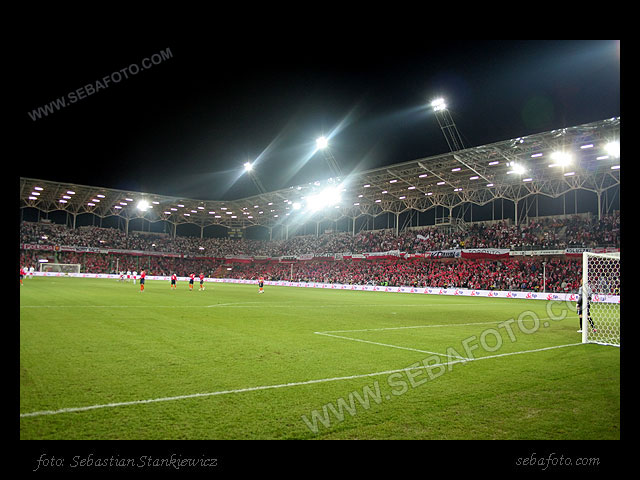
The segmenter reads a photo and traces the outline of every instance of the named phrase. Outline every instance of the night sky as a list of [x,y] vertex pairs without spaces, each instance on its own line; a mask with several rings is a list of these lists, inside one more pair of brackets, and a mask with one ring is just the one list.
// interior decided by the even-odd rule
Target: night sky
[[[317,136],[332,134],[330,149],[345,174],[448,152],[448,145],[427,102],[438,96],[443,96],[467,148],[549,130],[592,122],[620,115],[620,41],[454,41],[366,39],[342,42],[313,41],[283,36],[242,44],[214,36],[191,40],[157,39],[143,43],[42,40],[21,51],[17,122],[23,133],[17,172],[19,176],[210,200],[239,199],[259,193],[247,175],[242,175],[243,162],[256,160],[256,173],[268,191],[328,178],[331,174],[322,153],[312,154]],[[153,55],[170,50],[170,58],[82,98],[77,90],[86,86]],[[33,111],[64,96],[68,105],[38,119]]]

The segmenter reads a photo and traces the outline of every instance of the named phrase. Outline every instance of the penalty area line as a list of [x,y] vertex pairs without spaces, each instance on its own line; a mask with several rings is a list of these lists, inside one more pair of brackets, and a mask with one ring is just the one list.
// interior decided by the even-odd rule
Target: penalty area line
[[582,343],[569,344],[553,346],[530,350],[499,354],[476,358],[455,360],[427,366],[422,365],[356,375],[336,377],[271,385],[251,387],[204,393],[199,393],[143,400],[138,400],[95,405],[23,413],[19,414],[21,418],[56,415],[60,414],[81,412],[99,409],[148,404],[224,395],[283,388],[301,386],[379,376],[410,371],[451,365],[523,354],[539,352],[575,346],[586,345]]
[[399,349],[412,351],[422,353],[433,354],[445,357],[452,358],[456,358],[466,360],[466,358],[455,355],[449,355],[441,353],[417,349],[414,348],[388,344],[383,343],[348,337],[336,335],[330,333],[324,332],[313,332],[316,334],[335,338],[348,340],[380,346],[389,347]]

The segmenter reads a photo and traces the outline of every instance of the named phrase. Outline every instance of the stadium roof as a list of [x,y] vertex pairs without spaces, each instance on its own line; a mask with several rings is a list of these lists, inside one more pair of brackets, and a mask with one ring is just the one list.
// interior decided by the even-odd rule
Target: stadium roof
[[[469,203],[482,205],[500,198],[516,202],[532,195],[544,195],[555,198],[571,190],[582,189],[600,193],[619,184],[619,154],[612,154],[605,149],[612,142],[619,142],[620,116],[605,120],[531,135],[360,172],[354,172],[343,178],[333,178],[231,201],[206,200],[158,195],[151,192],[139,192],[27,178],[20,178],[20,208],[32,207],[47,212],[62,210],[72,215],[90,213],[102,218],[116,215],[128,220],[142,217],[152,222],[164,220],[173,224],[191,223],[204,227],[211,225],[240,228],[258,225],[269,228],[299,222],[329,220],[336,221],[344,217],[355,218],[365,215],[375,216],[386,213],[399,214],[408,210],[425,211],[438,206],[450,208]],[[333,189],[330,197],[318,196],[329,187]],[[308,208],[311,198],[323,204]],[[149,206],[144,211],[138,208],[140,200]]]

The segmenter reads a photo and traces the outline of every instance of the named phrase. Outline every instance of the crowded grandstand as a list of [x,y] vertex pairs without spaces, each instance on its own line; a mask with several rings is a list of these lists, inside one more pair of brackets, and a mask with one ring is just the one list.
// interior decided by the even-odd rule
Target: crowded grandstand
[[[153,275],[166,276],[175,273],[181,277],[203,270],[208,277],[250,279],[264,276],[268,280],[281,280],[366,285],[377,285],[539,291],[559,292],[575,292],[579,287],[581,252],[585,250],[619,251],[620,217],[616,212],[598,219],[590,215],[579,215],[534,219],[524,225],[514,225],[506,221],[473,224],[463,231],[449,232],[435,226],[415,228],[396,235],[392,230],[362,231],[355,235],[345,232],[298,236],[285,240],[262,240],[186,237],[130,232],[127,236],[117,229],[88,226],[76,228],[49,223],[22,222],[20,232],[21,253],[20,262],[22,266],[37,266],[42,263],[80,264],[82,273],[116,273],[120,270],[145,270]],[[463,251],[479,251],[471,258],[448,258],[431,252]]]

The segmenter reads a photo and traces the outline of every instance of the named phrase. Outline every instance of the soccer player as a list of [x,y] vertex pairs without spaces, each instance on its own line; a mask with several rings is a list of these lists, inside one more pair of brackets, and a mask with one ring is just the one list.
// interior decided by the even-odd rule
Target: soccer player
[[177,289],[176,288],[177,277],[175,273],[174,272],[171,276],[171,289],[173,290]]
[[129,269],[126,273],[127,283],[131,282],[130,281],[131,276],[131,272]]
[[200,273],[199,277],[200,281],[200,287],[199,291],[203,291],[204,289],[204,277],[203,273]]
[[191,292],[193,290],[193,286],[194,282],[195,274],[191,273],[190,275],[189,284],[189,288]]
[[33,278],[34,272],[34,266],[30,266],[29,269],[29,278]]
[[134,286],[136,283],[137,275],[137,271],[134,270],[132,273],[132,278]]
[[[141,292],[144,291],[144,285],[145,281],[146,273],[143,269],[140,274],[140,290]],[[135,280],[134,281],[135,283]]]
[[259,293],[264,293],[264,288],[263,290],[264,283],[264,279],[261,275],[258,280],[259,289]]
[[583,288],[586,288],[587,300],[587,304],[586,308],[587,318],[590,326],[595,333],[596,331],[595,326],[593,321],[591,318],[590,313],[591,291],[589,287],[583,287],[583,281],[581,278],[580,285],[578,292],[577,311],[580,321],[580,329],[576,332],[581,333],[583,325],[582,323],[583,313]]
[[19,275],[20,283],[21,287],[23,284],[23,279],[25,275],[25,272],[23,267],[20,267]]

